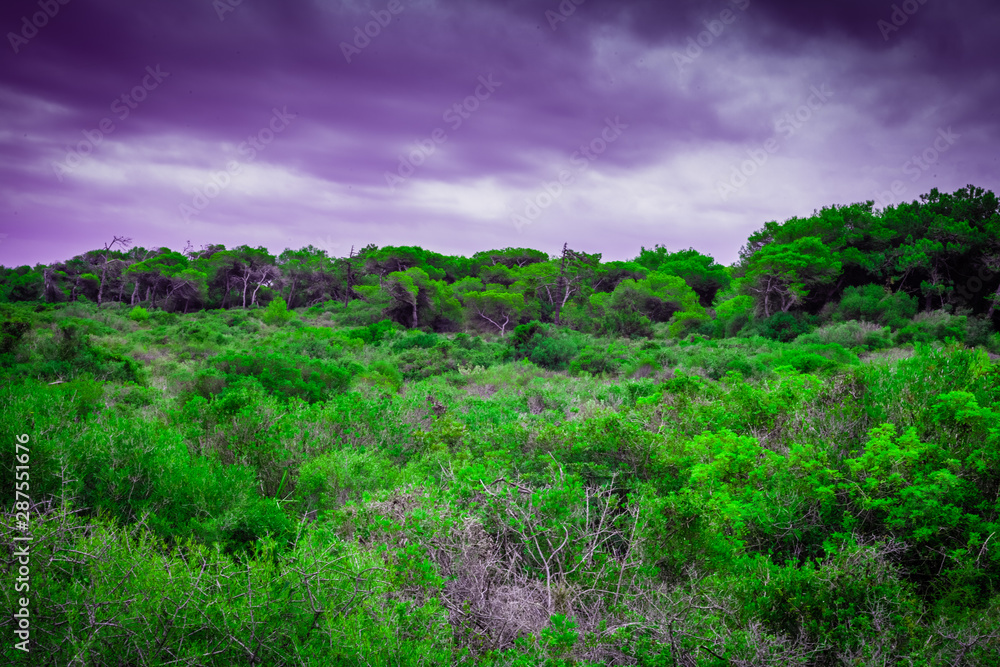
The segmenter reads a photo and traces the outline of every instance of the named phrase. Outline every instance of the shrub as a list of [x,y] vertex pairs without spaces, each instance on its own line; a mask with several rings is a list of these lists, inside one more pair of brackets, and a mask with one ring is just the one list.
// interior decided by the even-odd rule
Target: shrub
[[611,310],[601,319],[601,331],[607,335],[616,335],[631,338],[637,338],[642,337],[649,338],[653,336],[652,319],[638,312]]
[[144,322],[148,320],[150,315],[148,311],[141,306],[135,306],[130,310],[128,317],[132,320],[136,322]]
[[903,292],[893,293],[880,285],[871,284],[858,287],[849,287],[845,290],[840,302],[830,316],[833,321],[860,320],[876,323],[896,329],[903,327],[917,313],[917,299]]
[[609,374],[614,375],[618,373],[629,356],[629,350],[624,344],[613,342],[604,346],[598,345],[588,345],[570,365],[570,373],[577,374],[584,372],[595,374]]
[[385,319],[359,328],[349,330],[343,333],[346,337],[360,340],[366,344],[376,344],[380,343],[391,333],[399,329],[399,325],[389,320]]
[[213,358],[213,365],[227,375],[248,376],[256,378],[269,393],[288,398],[296,397],[309,402],[321,401],[334,393],[345,391],[350,384],[352,373],[349,369],[336,363],[277,353],[255,352],[248,353],[227,352]]
[[294,312],[288,311],[286,303],[282,297],[278,296],[270,302],[264,311],[261,317],[266,324],[276,326],[281,326],[288,322],[295,317]]
[[754,305],[753,297],[748,296],[738,296],[720,303],[716,308],[717,336],[722,337],[734,337],[745,327],[749,324]]
[[20,320],[8,320],[0,324],[0,355],[10,354],[16,349],[24,335],[31,329],[31,323]]
[[891,347],[892,343],[890,329],[870,322],[860,322],[852,320],[844,323],[832,324],[820,328],[811,333],[802,335],[796,339],[796,343],[805,343],[836,344],[845,348],[864,347],[872,351]]
[[579,349],[574,339],[564,336],[554,338],[543,338],[530,352],[528,356],[529,360],[541,367],[551,370],[564,370],[578,353]]
[[508,338],[508,343],[514,351],[514,355],[515,359],[522,359],[528,357],[533,346],[532,341],[537,334],[545,335],[546,327],[537,321],[533,321],[526,324],[516,326]]
[[396,366],[387,361],[383,360],[372,363],[364,377],[375,386],[388,390],[394,393],[399,391],[403,384],[403,376]]
[[424,349],[429,349],[435,347],[442,338],[437,334],[431,333],[414,333],[394,342],[391,347],[394,351],[398,352],[415,348]]
[[754,322],[752,329],[759,335],[765,338],[782,342],[790,342],[800,335],[809,331],[810,326],[803,315],[798,316],[785,312],[781,312],[762,320]]
[[948,338],[961,342],[965,340],[967,320],[966,316],[955,316],[943,311],[922,312],[915,316],[909,325],[905,326],[897,333],[896,340],[897,344],[916,343],[926,343],[938,341],[943,341]]

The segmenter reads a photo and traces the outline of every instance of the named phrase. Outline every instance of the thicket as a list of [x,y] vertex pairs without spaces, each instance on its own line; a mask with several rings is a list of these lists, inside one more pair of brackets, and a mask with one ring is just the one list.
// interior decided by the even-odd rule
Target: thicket
[[[521,249],[480,253],[461,262],[426,252],[372,251],[338,268],[350,292],[326,293],[303,273],[282,269],[293,284],[246,282],[199,296],[135,280],[136,303],[104,296],[128,293],[132,283],[96,285],[102,303],[90,302],[91,278],[77,284],[75,300],[8,298],[28,294],[31,271],[19,273],[0,308],[0,427],[5,444],[0,487],[12,501],[18,483],[13,444],[18,433],[30,436],[30,592],[14,592],[19,530],[11,502],[4,507],[2,659],[9,664],[538,665],[1000,665],[1000,374],[991,300],[941,288],[960,275],[952,259],[922,263],[863,224],[903,214],[856,217],[830,210],[752,236],[740,264],[722,268],[696,251],[643,250],[634,262],[607,263],[567,248],[556,258]],[[918,206],[945,206],[965,222],[947,228],[986,245],[997,211],[965,195],[932,195]],[[31,653],[14,648],[14,611],[25,596],[31,600]],[[882,264],[847,251],[841,240],[883,256]],[[903,271],[887,288],[880,271]]]

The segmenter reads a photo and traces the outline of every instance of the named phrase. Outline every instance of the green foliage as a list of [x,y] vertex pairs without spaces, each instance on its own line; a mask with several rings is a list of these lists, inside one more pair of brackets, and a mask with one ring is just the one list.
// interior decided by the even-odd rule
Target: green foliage
[[287,398],[293,397],[312,402],[322,400],[332,394],[346,390],[350,384],[353,373],[352,369],[335,363],[278,353],[258,352],[243,353],[232,351],[214,357],[211,365],[227,376],[227,384],[233,383],[240,375],[255,378],[264,389],[273,394]]
[[25,334],[31,329],[31,322],[20,320],[5,320],[0,325],[0,355],[6,355],[11,354],[16,350]]
[[796,342],[802,344],[818,343],[827,344],[836,344],[848,349],[859,347],[871,350],[877,350],[892,347],[892,337],[888,327],[882,327],[866,322],[852,321],[829,325],[816,329],[813,333],[804,334],[796,338]]
[[769,339],[784,342],[790,342],[800,335],[810,331],[810,324],[802,317],[786,312],[781,312],[760,320],[755,320],[752,326],[753,333]]
[[[642,250],[636,261],[612,262],[566,248],[557,259],[529,249],[502,249],[462,259],[411,247],[367,248],[339,260],[313,247],[273,256],[264,248],[212,246],[182,255],[166,249],[88,253],[53,266],[0,271],[0,437],[9,445],[0,460],[0,489],[21,504],[7,508],[6,524],[31,523],[31,659],[47,664],[516,665],[996,664],[1000,658],[1000,374],[993,360],[996,277],[983,271],[1000,252],[997,198],[971,188],[880,211],[861,203],[767,225],[750,237],[737,265],[723,268],[694,251]],[[13,665],[26,658],[8,642],[0,656]],[[16,553],[18,530],[7,530],[0,548]],[[6,609],[19,607],[13,585],[0,595]]]
[[287,323],[294,318],[295,314],[287,310],[287,305],[282,297],[278,296],[270,302],[264,311],[261,317],[266,324],[274,326],[281,326]]
[[589,345],[582,350],[576,359],[571,362],[569,369],[572,374],[588,373],[594,375],[616,375],[630,355],[628,348],[617,342],[612,342],[605,345]]
[[903,327],[917,312],[917,300],[904,292],[891,292],[879,285],[870,285],[848,287],[831,315],[833,321],[842,321],[855,320],[871,322],[896,329]]
[[691,249],[671,253],[663,246],[657,245],[652,249],[642,248],[635,262],[653,272],[659,272],[680,277],[698,294],[701,306],[706,307],[710,306],[714,300],[716,293],[727,288],[730,283],[730,277],[724,266],[715,263],[714,259]]
[[441,339],[437,334],[429,333],[416,333],[397,340],[390,346],[394,351],[398,352],[415,348],[424,349],[429,349],[435,347]]
[[914,317],[911,323],[901,329],[896,336],[896,344],[917,343],[925,343],[952,339],[960,342],[965,340],[967,319],[965,316],[955,316],[942,311],[936,311],[927,313],[921,313]]
[[745,327],[749,324],[754,305],[752,297],[744,295],[745,296],[737,296],[722,302],[716,308],[717,335],[721,337],[734,337]]
[[789,309],[805,301],[812,289],[833,281],[841,269],[841,263],[819,237],[806,236],[785,244],[767,244],[749,258],[744,289],[755,298],[757,313],[766,319],[777,313],[787,313]]

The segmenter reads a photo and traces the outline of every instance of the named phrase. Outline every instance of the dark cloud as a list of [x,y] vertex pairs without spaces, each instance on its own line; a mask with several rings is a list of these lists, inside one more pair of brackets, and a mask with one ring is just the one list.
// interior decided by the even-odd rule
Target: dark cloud
[[[146,246],[210,242],[292,245],[311,243],[414,243],[468,254],[488,246],[529,245],[556,250],[569,236],[608,256],[626,256],[644,245],[697,246],[731,262],[746,234],[767,220],[806,214],[821,205],[871,199],[902,179],[909,199],[935,186],[950,190],[971,182],[996,189],[999,10],[984,0],[877,3],[854,1],[809,4],[775,0],[653,1],[408,0],[359,2],[250,0],[153,0],[139,4],[122,0],[15,0],[0,7],[0,27],[7,35],[0,60],[0,228],[0,262],[8,265],[64,258],[96,246],[111,233],[129,233]],[[573,183],[520,232],[510,220],[564,171]],[[949,126],[961,138],[914,180],[905,162]],[[235,161],[240,170],[203,211],[185,220],[180,211]],[[615,117],[629,127],[582,168],[573,160],[583,146],[600,146],[602,126]],[[729,197],[720,191],[770,139],[778,146]],[[252,156],[240,146],[251,137],[265,138],[275,108],[295,118]],[[42,6],[59,9],[25,40],[16,37]],[[834,95],[818,104],[810,91],[825,84]],[[92,142],[105,118],[115,129]],[[390,189],[386,172],[404,179]]]

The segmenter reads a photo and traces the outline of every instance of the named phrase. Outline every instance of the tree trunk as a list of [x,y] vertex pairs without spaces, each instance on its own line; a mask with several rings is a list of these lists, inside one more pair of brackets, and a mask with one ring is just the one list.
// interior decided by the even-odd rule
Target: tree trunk
[[247,290],[248,288],[250,276],[248,272],[244,277],[243,281],[242,304],[243,309],[246,309],[247,306],[246,301]]
[[139,283],[138,278],[134,284],[133,294],[132,292],[130,303],[131,306],[135,306],[137,294],[139,289]]
[[97,299],[98,307],[100,308],[102,303],[103,293],[103,288],[105,283],[105,279],[107,268],[108,261],[105,261],[102,271],[98,294]]

